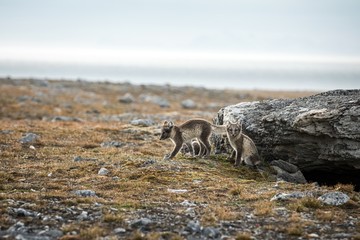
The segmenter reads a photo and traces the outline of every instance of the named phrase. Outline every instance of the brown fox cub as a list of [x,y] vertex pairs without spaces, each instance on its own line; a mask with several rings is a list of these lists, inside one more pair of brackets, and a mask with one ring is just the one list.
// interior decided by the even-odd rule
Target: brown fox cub
[[172,152],[164,156],[164,159],[170,159],[174,157],[179,151],[184,144],[182,143],[191,144],[192,139],[196,138],[198,140],[200,149],[200,156],[205,156],[205,157],[209,155],[211,151],[211,146],[209,142],[209,138],[213,130],[217,131],[219,128],[221,132],[224,129],[219,126],[214,125],[207,121],[202,119],[191,119],[182,124],[178,126],[174,125],[172,121],[165,121],[162,127],[160,140],[162,140],[170,138],[175,146]]
[[250,137],[242,133],[242,127],[241,123],[228,123],[226,126],[227,136],[229,140],[230,144],[234,150],[230,157],[231,161],[235,156],[235,166],[245,163],[246,165],[253,166],[258,166],[261,162],[256,146]]

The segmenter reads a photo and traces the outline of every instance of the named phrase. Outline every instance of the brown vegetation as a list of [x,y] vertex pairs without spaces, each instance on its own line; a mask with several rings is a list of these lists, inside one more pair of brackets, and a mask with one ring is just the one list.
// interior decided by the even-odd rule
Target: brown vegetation
[[[34,81],[21,81],[1,80],[0,85],[0,160],[0,230],[4,231],[18,221],[34,226],[48,226],[60,229],[64,232],[63,239],[95,239],[105,236],[138,239],[183,239],[183,232],[189,220],[198,219],[202,226],[220,227],[222,232],[236,239],[250,239],[255,236],[262,238],[280,231],[290,238],[314,233],[331,235],[331,233],[321,233],[318,225],[324,223],[355,234],[356,230],[342,224],[345,219],[359,219],[358,209],[323,206],[318,200],[307,198],[282,202],[269,202],[272,196],[280,192],[314,189],[312,184],[299,185],[280,183],[278,187],[255,171],[243,166],[236,169],[225,160],[227,156],[211,156],[207,159],[187,158],[179,154],[172,161],[162,161],[163,156],[171,150],[172,142],[158,140],[161,123],[166,118],[179,122],[195,117],[205,118],[210,121],[220,107],[242,101],[258,100],[276,97],[297,97],[311,94],[298,92],[281,92],[214,90],[148,86],[133,86],[128,84],[92,83],[55,81],[41,87]],[[9,207],[21,207],[50,216],[50,220],[12,216],[9,212]],[[138,98],[142,94],[151,94],[167,98],[170,103],[170,108],[162,108],[152,103],[144,103]],[[135,219],[149,217],[153,222],[148,229],[138,229],[129,225]],[[134,126],[128,123],[133,118],[152,118],[157,124],[147,127]],[[359,203],[359,194],[353,191],[352,185],[338,185],[334,187],[347,192],[355,205]],[[118,103],[118,98],[127,92],[131,92],[137,101],[131,104]],[[198,103],[198,108],[191,110],[181,108],[180,101],[190,98]],[[39,140],[26,144],[20,143],[19,139],[29,132],[39,135]],[[75,195],[74,190],[94,190],[97,196],[85,197]],[[117,141],[125,144],[120,147],[101,147],[102,142]],[[83,211],[88,212],[92,217],[80,221],[77,216]],[[56,116],[74,117],[72,121],[53,121]],[[102,166],[110,171],[105,177],[97,174]],[[123,228],[127,231],[119,235],[114,233],[114,228]],[[62,216],[63,222],[51,220],[54,216]],[[287,214],[278,214],[277,208],[284,208]],[[310,223],[302,219],[301,213],[306,213]],[[227,230],[224,223],[233,224],[232,230]],[[208,106],[212,101],[219,108]],[[83,161],[73,161],[79,155]],[[171,190],[186,190],[181,193]],[[325,191],[331,188],[321,187]],[[184,201],[192,204],[187,206]]]

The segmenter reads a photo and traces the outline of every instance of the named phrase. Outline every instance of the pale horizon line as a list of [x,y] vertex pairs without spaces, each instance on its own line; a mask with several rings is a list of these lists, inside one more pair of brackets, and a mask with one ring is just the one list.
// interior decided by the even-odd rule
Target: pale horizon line
[[136,49],[120,49],[100,48],[78,47],[67,47],[11,46],[6,46],[2,45],[0,48],[0,61],[23,62],[36,62],[66,64],[103,65],[143,66],[154,67],[202,67],[229,68],[247,65],[257,65],[266,64],[270,66],[282,64],[289,65],[300,64],[307,65],[316,64],[320,65],[324,64],[333,65],[360,65],[360,56],[328,55],[297,55],[269,53],[260,54],[256,53],[217,51],[192,51],[188,50],[184,51],[177,50],[147,49],[142,50]]

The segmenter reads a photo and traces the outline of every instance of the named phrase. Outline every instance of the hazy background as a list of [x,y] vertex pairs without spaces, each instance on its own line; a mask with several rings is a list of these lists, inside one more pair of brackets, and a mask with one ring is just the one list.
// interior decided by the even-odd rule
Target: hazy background
[[299,1],[285,0],[221,0],[131,0],[127,1],[103,0],[62,0],[58,1],[40,0],[0,0],[0,76],[44,78],[56,78],[119,81],[128,81],[134,83],[168,83],[176,85],[193,85],[219,88],[260,89],[325,90],[339,88],[360,88],[360,0],[303,0]]

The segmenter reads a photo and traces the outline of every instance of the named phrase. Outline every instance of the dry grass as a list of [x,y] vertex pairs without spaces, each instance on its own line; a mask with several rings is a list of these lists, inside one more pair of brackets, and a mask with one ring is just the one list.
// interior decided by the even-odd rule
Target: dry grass
[[[185,226],[189,219],[183,215],[187,207],[179,205],[185,200],[196,203],[193,207],[202,226],[219,226],[221,221],[236,221],[253,212],[259,222],[269,217],[280,217],[273,214],[277,204],[268,200],[279,191],[300,190],[310,187],[306,185],[279,184],[280,190],[271,187],[275,184],[247,167],[235,168],[225,160],[226,156],[211,156],[207,159],[199,159],[187,158],[179,155],[172,161],[162,161],[163,155],[172,149],[172,142],[158,140],[159,125],[140,127],[129,125],[129,119],[117,121],[105,117],[130,113],[140,117],[151,114],[160,125],[164,117],[174,118],[175,122],[181,122],[190,118],[199,117],[199,113],[208,111],[209,115],[200,116],[210,121],[218,110],[207,106],[210,101],[224,106],[242,101],[255,100],[279,97],[293,97],[310,95],[310,93],[284,93],[245,91],[241,94],[237,91],[214,92],[194,90],[190,88],[175,90],[171,88],[166,90],[145,86],[132,89],[123,85],[101,84],[85,84],[73,82],[60,82],[49,83],[51,87],[37,87],[25,81],[21,86],[0,81],[0,130],[10,130],[11,134],[0,134],[0,222],[2,227],[9,227],[14,221],[8,214],[8,207],[12,206],[6,199],[36,203],[30,210],[61,215],[63,210],[74,206],[83,209],[87,209],[96,204],[100,204],[101,217],[84,225],[79,221],[67,222],[59,226],[65,234],[75,232],[75,235],[66,235],[61,239],[96,239],[106,236],[110,239],[115,237],[112,232],[115,226],[127,226],[128,221],[138,217],[138,213],[150,212],[165,209],[173,214],[183,217]],[[279,219],[291,223],[285,232],[290,235],[299,236],[305,225],[297,213],[315,211],[316,219],[324,222],[339,221],[350,214],[355,217],[360,216],[355,208],[334,208],[332,216],[316,199],[302,199],[283,204],[292,215],[289,219]],[[142,94],[155,94],[168,98],[171,105],[167,110],[150,103],[119,104],[118,98],[129,91],[136,97]],[[182,236],[167,230],[163,233],[158,225],[154,232],[145,233],[134,229],[126,232],[126,239],[182,239]],[[41,138],[36,142],[29,144],[20,144],[19,139],[27,132],[37,133]],[[187,110],[180,107],[180,101],[190,97],[199,103],[199,108],[195,110]],[[354,207],[359,201],[359,196],[353,192],[353,186],[338,185],[334,188],[350,193]],[[77,197],[72,191],[80,189],[89,189],[96,192],[97,197]],[[120,148],[101,148],[100,144],[106,141],[119,141],[127,144]],[[50,121],[53,117],[58,115],[80,118],[83,122],[71,121]],[[246,231],[231,236],[237,239],[252,239],[252,235]],[[265,226],[270,232],[280,228],[278,223],[269,223]],[[110,173],[105,176],[99,176],[98,172],[101,167],[106,167]],[[184,189],[188,191],[180,194],[170,192],[167,189]],[[78,162],[73,161],[78,155],[87,160]],[[29,95],[28,100],[20,101],[16,98]],[[42,101],[32,101],[37,97]]]
[[258,216],[269,216],[273,214],[273,210],[275,205],[274,204],[274,203],[267,200],[268,201],[257,201],[257,202],[253,204],[254,210],[254,214]]
[[252,238],[250,233],[242,232],[244,233],[237,233],[236,237],[234,238],[237,240],[250,240],[254,238]]

